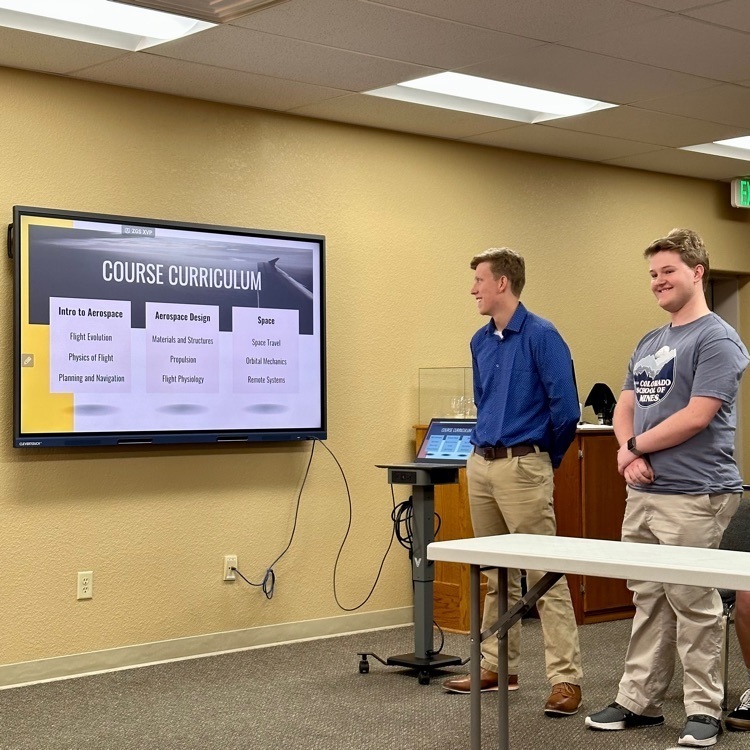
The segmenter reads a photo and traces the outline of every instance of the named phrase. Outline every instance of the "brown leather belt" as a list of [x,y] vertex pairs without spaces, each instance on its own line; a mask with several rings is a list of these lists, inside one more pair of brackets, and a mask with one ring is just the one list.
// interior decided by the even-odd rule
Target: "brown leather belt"
[[539,451],[534,445],[528,444],[522,444],[508,447],[500,445],[485,447],[474,447],[474,452],[482,457],[486,460],[493,460],[524,456]]

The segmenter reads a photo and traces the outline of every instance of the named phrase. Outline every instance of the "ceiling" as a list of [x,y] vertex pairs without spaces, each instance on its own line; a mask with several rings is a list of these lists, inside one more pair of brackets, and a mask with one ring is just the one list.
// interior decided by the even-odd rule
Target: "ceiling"
[[[719,181],[750,173],[750,162],[684,151],[680,147],[750,134],[750,3],[746,0],[287,0],[186,38],[135,53],[4,28],[0,28],[0,65],[201,99],[461,141]],[[360,92],[443,71],[454,71],[607,101],[620,107],[533,125],[368,96]]]

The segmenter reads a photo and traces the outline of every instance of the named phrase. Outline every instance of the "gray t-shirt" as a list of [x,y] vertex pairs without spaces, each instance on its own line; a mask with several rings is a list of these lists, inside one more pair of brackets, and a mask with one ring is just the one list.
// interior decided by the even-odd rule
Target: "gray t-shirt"
[[648,459],[655,474],[654,482],[641,488],[650,492],[694,495],[741,492],[742,482],[734,458],[734,441],[736,425],[736,397],[741,376],[750,361],[748,352],[735,330],[713,312],[687,324],[679,326],[668,325],[650,332],[640,341],[630,362],[624,388],[635,391],[634,432],[636,436],[655,426],[686,406],[693,396],[714,397],[723,401],[720,409],[706,428],[681,444],[649,455]]

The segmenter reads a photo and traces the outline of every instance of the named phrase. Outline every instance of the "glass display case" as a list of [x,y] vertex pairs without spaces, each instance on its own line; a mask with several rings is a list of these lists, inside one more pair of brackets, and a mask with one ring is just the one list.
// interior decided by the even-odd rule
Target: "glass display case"
[[443,367],[439,368],[420,368],[418,372],[419,376],[418,390],[419,394],[419,424],[428,424],[431,418],[439,417],[472,418],[476,416],[476,410],[473,400],[473,383],[471,367]]

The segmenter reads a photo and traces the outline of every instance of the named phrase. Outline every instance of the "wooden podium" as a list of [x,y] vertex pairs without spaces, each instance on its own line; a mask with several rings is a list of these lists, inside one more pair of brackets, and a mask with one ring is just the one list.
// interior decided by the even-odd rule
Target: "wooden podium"
[[[592,539],[619,540],[625,507],[626,488],[624,480],[617,471],[616,455],[618,445],[611,428],[580,429],[555,474],[554,501],[558,535]],[[624,580],[575,575],[567,575],[577,624],[629,618],[633,615],[632,596]],[[436,561],[434,587],[434,620],[445,630],[464,633],[469,631],[470,611],[469,566]],[[435,510],[441,519],[441,526],[435,540],[442,541],[473,537],[473,530],[470,516],[466,472],[462,469],[459,474],[459,483],[435,487]],[[416,428],[416,446],[420,445],[427,426],[420,425]],[[486,588],[484,581],[481,586],[482,598]]]

